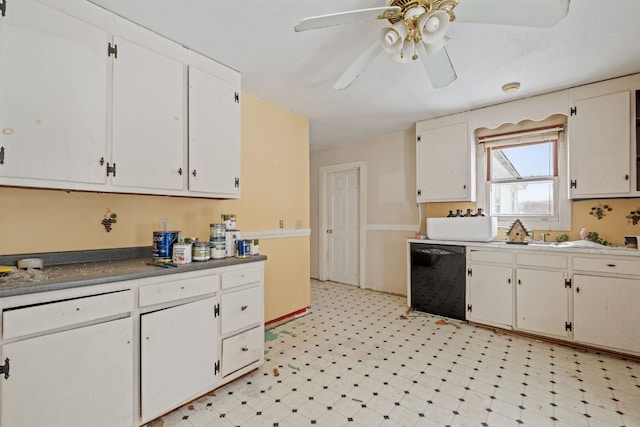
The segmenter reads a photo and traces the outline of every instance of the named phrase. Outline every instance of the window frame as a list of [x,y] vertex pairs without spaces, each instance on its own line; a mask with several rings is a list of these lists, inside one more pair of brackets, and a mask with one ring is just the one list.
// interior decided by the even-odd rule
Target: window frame
[[[491,183],[496,181],[490,181],[490,148],[497,147],[501,148],[546,142],[550,140],[554,141],[554,174],[551,178],[553,185],[553,199],[554,211],[552,215],[498,215],[498,227],[509,227],[516,219],[520,219],[531,230],[571,230],[571,206],[568,190],[568,165],[566,136],[563,130],[551,132],[544,128],[535,129],[518,131],[507,134],[481,137],[476,138],[482,149],[476,150],[477,180],[477,206],[481,208],[491,216]],[[532,179],[523,179],[518,182],[531,182],[540,181],[539,177]],[[513,181],[502,182],[517,182]]]

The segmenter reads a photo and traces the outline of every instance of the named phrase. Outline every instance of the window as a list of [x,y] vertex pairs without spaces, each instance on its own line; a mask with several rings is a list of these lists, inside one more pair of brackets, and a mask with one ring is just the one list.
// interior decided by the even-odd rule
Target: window
[[507,132],[502,127],[494,130],[485,129],[476,131],[478,141],[485,149],[477,150],[478,158],[479,179],[483,178],[484,183],[478,182],[478,206],[483,207],[490,215],[498,217],[499,226],[508,226],[518,217],[529,229],[544,230],[570,230],[570,205],[566,183],[566,145],[564,141],[564,116],[560,116],[562,123],[541,127],[539,122],[535,128],[530,124],[528,129],[522,129],[522,125],[512,125]]

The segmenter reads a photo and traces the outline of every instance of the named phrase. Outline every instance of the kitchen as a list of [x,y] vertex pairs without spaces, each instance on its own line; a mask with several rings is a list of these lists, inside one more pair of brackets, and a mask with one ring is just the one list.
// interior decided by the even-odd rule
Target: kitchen
[[[9,187],[0,188],[2,199],[2,237],[0,254],[13,254],[123,247],[147,246],[160,218],[169,218],[172,228],[182,230],[186,235],[207,236],[209,222],[227,212],[236,212],[239,228],[252,231],[278,231],[280,219],[292,237],[261,239],[261,252],[269,256],[265,266],[265,321],[274,320],[310,306],[310,291],[307,285],[309,277],[319,277],[318,234],[318,170],[321,166],[365,160],[367,164],[368,181],[366,254],[365,276],[367,288],[398,294],[406,294],[406,237],[413,237],[425,217],[445,216],[449,209],[476,208],[473,202],[426,204],[419,213],[415,206],[415,129],[372,138],[366,143],[308,153],[309,124],[306,118],[242,93],[242,197],[237,200],[213,200],[143,195],[129,195],[98,192],[58,191]],[[607,201],[614,210],[602,222],[587,214],[593,204],[587,201],[573,202],[571,238],[576,239],[581,226],[596,230],[605,222],[611,231],[602,230],[601,235],[615,244],[622,244],[621,236],[634,233],[635,228],[623,219],[626,214],[637,209],[637,198]],[[117,213],[119,220],[112,233],[105,233],[99,223],[107,209]],[[302,229],[311,229],[311,236],[296,236],[297,220],[302,220]]]

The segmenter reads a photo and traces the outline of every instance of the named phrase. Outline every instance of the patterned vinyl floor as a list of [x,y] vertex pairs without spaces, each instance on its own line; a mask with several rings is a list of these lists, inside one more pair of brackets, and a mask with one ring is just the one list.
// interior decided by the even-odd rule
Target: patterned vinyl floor
[[216,391],[214,396],[206,396],[169,414],[162,419],[164,427],[210,427],[217,426],[268,427],[317,425],[330,427],[351,426],[562,426],[583,427],[640,426],[640,363],[496,332],[420,313],[406,313],[406,298],[335,283],[311,281],[312,301],[310,314],[267,331],[265,335],[266,363],[259,369]]

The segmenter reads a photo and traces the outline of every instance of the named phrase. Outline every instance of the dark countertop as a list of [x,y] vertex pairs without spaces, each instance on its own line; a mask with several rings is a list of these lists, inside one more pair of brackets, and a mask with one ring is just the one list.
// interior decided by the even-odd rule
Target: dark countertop
[[[68,264],[52,265],[48,266],[45,258],[45,266],[41,272],[34,272],[38,277],[34,280],[25,279],[17,280],[11,280],[9,276],[0,277],[0,298],[42,292],[122,281],[216,268],[227,266],[263,261],[268,258],[264,255],[255,255],[247,258],[238,258],[230,257],[222,259],[181,264],[176,267],[164,268],[146,264],[152,262],[152,257],[99,260],[93,260],[85,262],[81,259],[70,259]],[[34,257],[33,254],[21,258]]]

